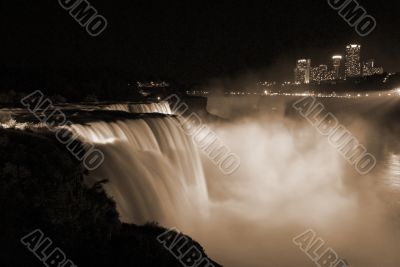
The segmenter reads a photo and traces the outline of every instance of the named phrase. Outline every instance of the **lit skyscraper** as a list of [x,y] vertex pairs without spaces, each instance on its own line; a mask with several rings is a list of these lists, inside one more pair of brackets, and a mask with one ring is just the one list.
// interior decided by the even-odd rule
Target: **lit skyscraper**
[[295,83],[298,84],[309,84],[310,80],[311,70],[311,59],[301,59],[297,61],[297,65],[294,71],[295,73]]
[[332,57],[333,65],[333,79],[336,80],[340,78],[340,74],[341,64],[343,57],[340,55],[335,55]]
[[346,64],[345,62],[346,68],[346,77],[356,77],[361,75],[361,62],[360,64],[361,45],[353,44],[346,46]]
[[315,82],[320,83],[323,81],[329,80],[329,76],[328,67],[327,65],[321,65],[312,69],[312,80]]

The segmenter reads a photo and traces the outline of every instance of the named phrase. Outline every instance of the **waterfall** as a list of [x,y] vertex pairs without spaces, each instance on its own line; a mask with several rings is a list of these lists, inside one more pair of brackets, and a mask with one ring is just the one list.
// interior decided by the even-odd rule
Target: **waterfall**
[[386,172],[384,176],[384,182],[386,186],[395,191],[400,191],[400,156],[395,154],[389,154],[387,157],[385,164],[385,168]]
[[156,113],[169,115],[173,114],[168,103],[166,102],[160,102],[158,103],[144,103],[132,104],[128,103],[124,104],[114,104],[106,106],[105,109],[110,110],[117,111],[121,111],[135,113]]
[[170,117],[163,118],[149,118],[111,122],[96,122],[85,125],[73,125],[72,130],[81,137],[84,142],[95,144],[105,154],[105,160],[101,167],[90,175],[90,180],[95,181],[106,179],[110,180],[105,186],[106,192],[116,201],[118,210],[123,221],[141,224],[153,221],[157,221],[164,225],[182,225],[183,221],[187,222],[189,212],[207,212],[206,208],[202,208],[208,199],[207,189],[199,153],[190,137],[185,134],[179,124],[178,119]]

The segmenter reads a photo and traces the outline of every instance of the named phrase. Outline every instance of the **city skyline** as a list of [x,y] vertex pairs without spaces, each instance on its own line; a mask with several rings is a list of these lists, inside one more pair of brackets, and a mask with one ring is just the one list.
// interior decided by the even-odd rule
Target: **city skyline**
[[331,60],[329,64],[325,64],[313,65],[313,58],[306,58],[298,59],[294,72],[294,83],[299,84],[320,83],[325,81],[344,80],[357,77],[366,76],[371,76],[377,74],[384,74],[384,68],[375,66],[375,59],[362,54],[362,45],[355,43],[351,43],[346,46],[343,54],[334,54],[331,56]]
[[[391,4],[363,3],[364,8],[374,11],[374,16],[378,22],[376,30],[368,36],[362,38],[324,1],[280,1],[268,3],[262,2],[250,4],[246,2],[225,3],[221,2],[195,3],[176,1],[154,5],[149,1],[138,5],[131,1],[123,2],[121,6],[105,1],[96,1],[96,7],[103,16],[107,18],[110,27],[94,40],[54,1],[26,1],[18,0],[4,2],[1,11],[2,25],[9,25],[0,29],[2,36],[2,58],[1,67],[8,69],[22,66],[26,69],[75,70],[80,71],[110,69],[115,72],[122,72],[125,79],[157,79],[187,82],[207,82],[215,78],[233,78],[249,72],[254,73],[266,72],[264,79],[281,81],[292,79],[295,59],[311,56],[320,64],[330,63],[327,59],[321,60],[344,49],[341,47],[349,42],[363,43],[363,47],[368,47],[368,53],[379,59],[378,63],[391,72],[400,71],[400,40],[396,34],[398,17],[396,8],[392,8]],[[288,20],[282,20],[282,14],[286,16]]]

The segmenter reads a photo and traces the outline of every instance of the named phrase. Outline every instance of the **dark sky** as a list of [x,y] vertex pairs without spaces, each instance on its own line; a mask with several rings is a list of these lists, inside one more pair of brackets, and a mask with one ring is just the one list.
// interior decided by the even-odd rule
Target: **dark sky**
[[156,1],[104,1],[94,0],[90,1],[108,21],[109,25],[103,34],[98,37],[92,37],[54,0],[42,0],[38,1],[26,0],[0,0],[0,18],[1,48],[0,63],[2,67],[35,68],[56,68],[79,69],[106,68],[125,71],[134,77],[150,75],[171,79],[186,81],[206,81],[211,78],[232,77],[246,73],[260,73],[271,79],[291,78],[296,58],[311,57],[316,64],[325,62],[329,64],[329,56],[335,53],[343,53],[344,47],[348,42],[360,42],[363,46],[363,58],[376,58],[377,64],[382,65],[389,71],[400,71],[400,21],[398,0],[374,1],[359,0],[360,4],[377,20],[378,26],[370,36],[362,38],[323,0],[232,1]]

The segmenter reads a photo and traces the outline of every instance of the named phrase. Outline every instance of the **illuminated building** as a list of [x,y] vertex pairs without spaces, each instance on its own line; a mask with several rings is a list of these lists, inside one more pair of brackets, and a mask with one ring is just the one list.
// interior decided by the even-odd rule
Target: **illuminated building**
[[332,57],[333,67],[332,76],[332,80],[336,80],[340,78],[341,74],[340,76],[341,63],[343,58],[341,55],[335,55]]
[[320,81],[325,81],[329,79],[328,65],[320,65],[320,66],[312,68],[311,75],[312,76],[312,80],[318,83],[322,82]]
[[333,80],[331,81],[336,80],[338,79],[336,76],[336,72],[335,70],[331,70],[327,72],[326,76],[326,80]]
[[298,84],[309,84],[310,80],[311,72],[311,59],[301,59],[297,61],[297,65],[294,71],[295,75],[295,83]]
[[361,65],[360,63],[361,45],[353,44],[346,46],[346,62],[345,64],[346,68],[346,72],[345,70],[346,77],[356,77],[361,75]]
[[311,80],[314,81],[318,81],[318,77],[319,67],[313,67],[311,70]]
[[377,74],[383,74],[383,68],[381,67],[375,67],[375,64],[374,59],[371,59],[363,63],[363,76],[371,76]]

